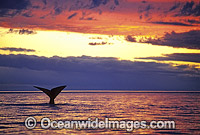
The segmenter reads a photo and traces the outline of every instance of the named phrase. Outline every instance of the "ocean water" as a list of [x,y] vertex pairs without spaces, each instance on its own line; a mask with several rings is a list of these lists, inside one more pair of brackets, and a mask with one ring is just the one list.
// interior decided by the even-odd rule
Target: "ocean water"
[[[200,93],[169,93],[165,92],[147,93],[143,92],[139,93],[91,93],[61,93],[55,100],[56,105],[48,105],[49,99],[44,93],[0,93],[0,134],[90,134],[96,134],[94,135],[103,134],[144,134],[149,135],[186,134],[196,135],[200,134]],[[176,125],[175,129],[134,129],[133,131],[129,132],[123,129],[84,129],[80,130],[76,129],[42,129],[39,122],[43,117],[47,117],[53,120],[60,120],[64,121],[69,120],[86,120],[89,118],[98,118],[104,120],[106,117],[114,120],[138,120],[153,121],[166,120],[175,121]],[[27,129],[24,123],[25,119],[30,116],[37,118],[37,126],[33,129]]]

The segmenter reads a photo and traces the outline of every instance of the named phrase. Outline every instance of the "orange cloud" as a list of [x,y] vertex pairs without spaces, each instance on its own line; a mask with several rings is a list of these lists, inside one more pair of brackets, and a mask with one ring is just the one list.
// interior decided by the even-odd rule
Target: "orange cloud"
[[[15,28],[19,28],[26,27],[24,28],[44,29],[48,30],[69,31],[85,33],[91,33],[123,35],[162,35],[166,32],[176,31],[177,32],[182,32],[191,30],[195,29],[199,29],[200,23],[199,16],[200,18],[200,14],[199,8],[200,4],[198,0],[192,1],[188,1],[184,0],[180,1],[170,0],[172,1],[165,0],[161,1],[155,0],[138,0],[118,1],[114,0],[96,1],[83,0],[75,1],[60,1],[59,3],[55,1],[48,1],[30,0],[31,4],[27,4],[26,7],[17,9],[19,11],[15,14],[12,14],[12,19],[7,12],[2,12],[5,11],[14,12],[12,7],[1,7],[0,12],[0,26],[3,27]],[[7,1],[8,4],[10,0]]]

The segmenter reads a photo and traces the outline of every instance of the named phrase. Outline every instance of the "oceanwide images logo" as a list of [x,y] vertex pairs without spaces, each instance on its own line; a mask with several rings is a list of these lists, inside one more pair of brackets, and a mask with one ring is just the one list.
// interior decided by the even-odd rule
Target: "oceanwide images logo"
[[[49,118],[47,117],[45,117],[40,120],[40,125],[42,129],[79,129],[77,130],[84,129],[118,129],[125,130],[129,132],[133,131],[135,129],[150,129],[148,128],[155,129],[175,129],[175,122],[173,121],[152,121],[147,124],[149,122],[145,121],[131,121],[120,120],[122,121],[114,120],[109,120],[109,118],[105,118],[104,120],[100,120],[97,118],[96,117],[93,121],[91,118],[86,119],[88,120],[84,120],[76,121],[78,120],[64,121],[58,121],[52,120]],[[37,124],[37,120],[33,117],[27,117],[25,120],[25,124],[26,128],[30,129],[34,129],[35,128]]]

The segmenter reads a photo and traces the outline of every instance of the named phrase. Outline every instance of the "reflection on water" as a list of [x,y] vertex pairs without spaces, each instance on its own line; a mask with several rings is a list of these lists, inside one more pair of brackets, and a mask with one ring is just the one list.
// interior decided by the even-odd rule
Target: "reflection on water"
[[34,116],[38,121],[43,117],[48,117],[54,120],[87,120],[88,117],[94,118],[97,117],[103,120],[107,117],[116,120],[144,120],[148,121],[155,120],[174,120],[176,123],[176,129],[172,130],[144,129],[140,129],[134,130],[130,133],[137,134],[190,134],[194,135],[196,134],[200,134],[200,94],[198,93],[62,93],[55,99],[56,105],[52,106],[48,104],[49,98],[45,94],[39,93],[10,93],[8,94],[4,93],[0,95],[0,133],[7,134],[5,133],[14,134],[30,134],[34,133],[49,134],[101,134],[131,134],[125,130],[112,130],[108,129],[88,130],[68,130],[70,129],[54,130],[50,129],[46,130],[41,129],[38,122],[36,129],[30,130],[26,129],[24,125],[24,121],[26,117],[30,116]]

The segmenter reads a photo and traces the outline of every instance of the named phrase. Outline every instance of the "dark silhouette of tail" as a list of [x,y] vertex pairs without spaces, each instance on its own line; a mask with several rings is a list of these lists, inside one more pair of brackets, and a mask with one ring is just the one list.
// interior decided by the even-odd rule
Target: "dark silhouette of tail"
[[34,87],[42,91],[50,97],[50,100],[49,104],[55,104],[54,100],[56,97],[66,86],[61,86],[54,88],[50,90],[43,88],[35,86]]

